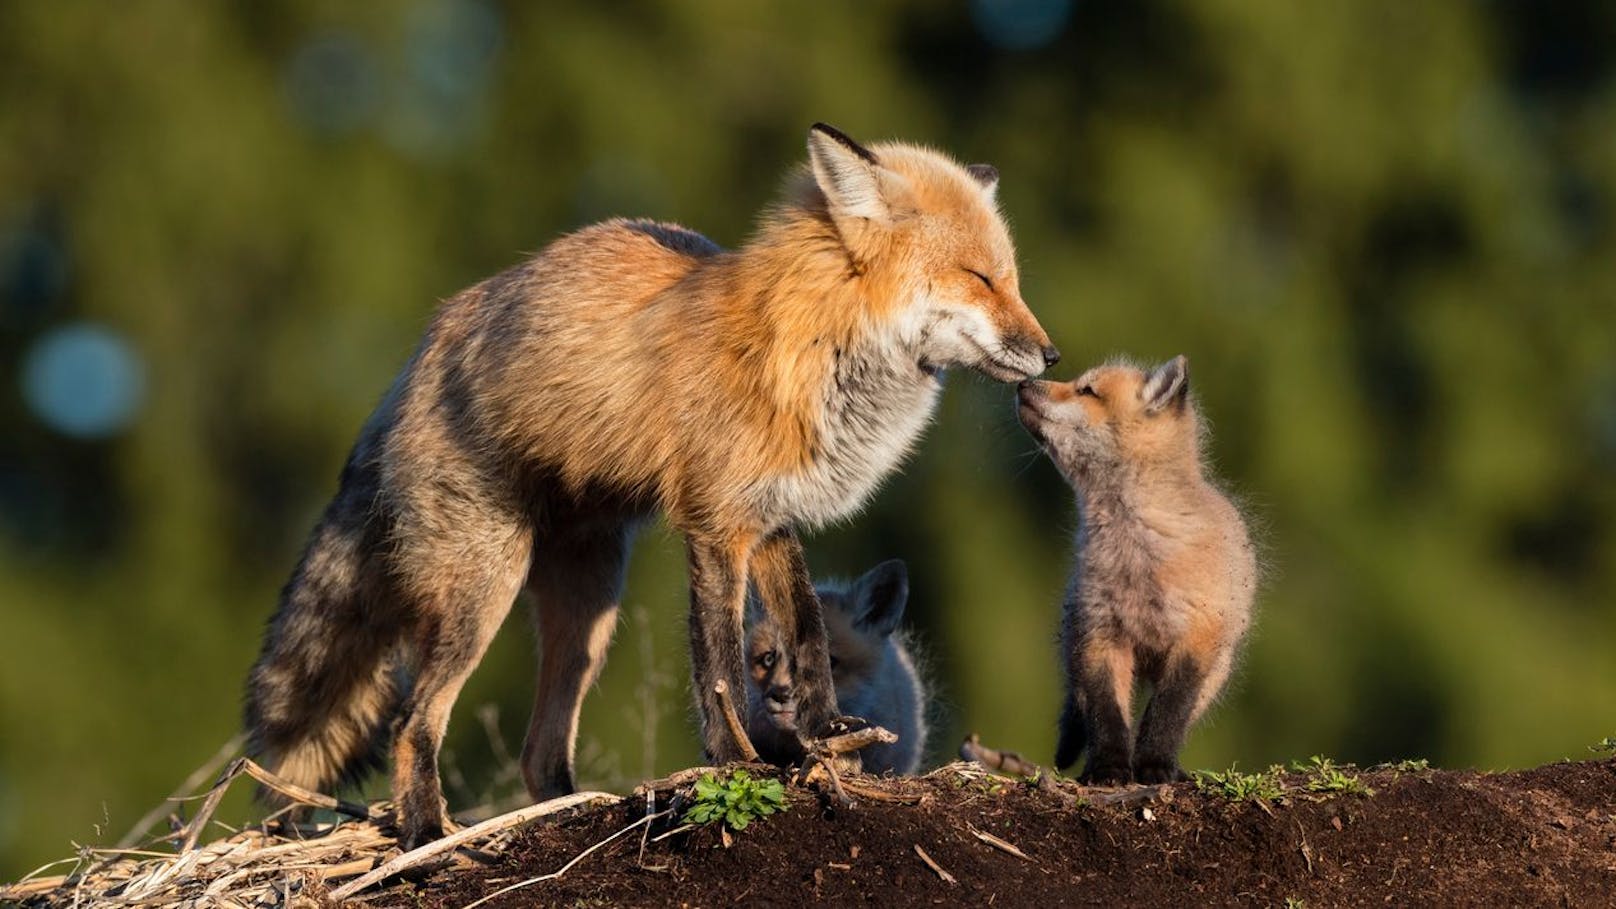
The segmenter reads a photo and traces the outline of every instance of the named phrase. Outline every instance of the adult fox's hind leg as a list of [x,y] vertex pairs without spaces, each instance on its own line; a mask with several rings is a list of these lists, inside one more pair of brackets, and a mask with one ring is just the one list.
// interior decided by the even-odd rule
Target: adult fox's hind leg
[[631,531],[624,525],[586,534],[572,534],[564,538],[541,540],[536,547],[527,589],[533,594],[540,656],[534,705],[522,754],[522,771],[527,790],[536,801],[552,798],[575,791],[574,750],[581,702],[603,668],[615,626],[631,540]]
[[465,682],[482,657],[509,610],[528,571],[532,534],[516,520],[502,525],[481,512],[478,519],[459,523],[451,534],[445,522],[435,528],[441,536],[403,538],[398,544],[402,566],[414,567],[398,578],[399,594],[412,602],[415,625],[411,634],[410,661],[415,672],[415,682],[395,728],[393,793],[397,806],[401,845],[408,850],[441,836],[449,824],[439,776],[438,759],[451,708]]

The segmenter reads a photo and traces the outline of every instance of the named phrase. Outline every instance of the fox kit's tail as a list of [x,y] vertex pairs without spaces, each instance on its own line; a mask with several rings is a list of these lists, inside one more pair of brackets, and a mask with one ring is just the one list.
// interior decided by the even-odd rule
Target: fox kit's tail
[[[348,505],[353,497],[340,494],[325,515],[286,588],[247,683],[245,715],[250,754],[268,769],[297,784],[319,792],[338,782],[353,782],[382,764],[390,735],[390,726],[409,684],[398,657],[401,627],[383,614],[388,608],[373,561],[377,552],[370,515]],[[276,801],[270,793],[261,792],[266,801]]]

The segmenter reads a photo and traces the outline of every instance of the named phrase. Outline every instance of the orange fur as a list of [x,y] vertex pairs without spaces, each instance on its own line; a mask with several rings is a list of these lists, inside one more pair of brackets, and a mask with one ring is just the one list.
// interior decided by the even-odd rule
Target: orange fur
[[[686,537],[691,579],[691,658],[707,751],[715,761],[736,757],[712,690],[719,679],[742,690],[741,613],[749,577],[789,640],[803,725],[814,731],[837,715],[824,627],[795,532],[854,514],[910,451],[936,403],[939,370],[962,365],[1007,382],[1035,375],[1058,356],[1019,294],[1013,246],[993,199],[992,169],[967,169],[938,153],[895,143],[865,149],[826,126],[809,133],[809,161],[743,247],[731,252],[678,225],[615,219],[560,238],[528,261],[456,295],[441,306],[415,353],[362,431],[337,492],[285,592],[249,682],[247,714],[254,752],[312,789],[363,769],[391,709],[399,711],[393,782],[406,844],[436,836],[447,822],[435,762],[452,703],[522,586],[534,593],[543,663],[524,756],[524,776],[536,798],[570,791],[578,708],[605,658],[634,529],[660,510]],[[413,685],[383,688],[406,674]]]
[[[1020,417],[1077,490],[1082,521],[1077,568],[1066,603],[1063,639],[1067,662],[1067,695],[1056,762],[1064,767],[1087,749],[1086,777],[1092,780],[1159,782],[1181,777],[1176,755],[1188,730],[1222,689],[1247,626],[1258,574],[1244,521],[1230,500],[1208,479],[1201,459],[1202,424],[1188,390],[1187,362],[1180,357],[1149,372],[1121,362],[1094,368],[1070,383],[1025,383],[1020,394]],[[1132,726],[1132,688],[1140,679],[1154,686],[1135,744]]]

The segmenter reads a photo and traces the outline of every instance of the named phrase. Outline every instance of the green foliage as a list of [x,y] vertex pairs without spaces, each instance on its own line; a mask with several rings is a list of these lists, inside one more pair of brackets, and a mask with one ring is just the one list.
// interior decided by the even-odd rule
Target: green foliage
[[1616,754],[1616,737],[1606,737],[1596,743],[1589,746],[1589,751],[1596,753]]
[[735,770],[728,780],[719,781],[712,773],[704,776],[693,787],[695,803],[683,816],[685,823],[702,824],[721,821],[735,831],[744,830],[751,822],[787,810],[784,788],[778,779],[755,779],[743,770]]
[[1286,897],[1284,904],[1284,909],[1306,909],[1306,902],[1304,899],[1295,897]]
[[1304,787],[1308,792],[1366,795],[1373,795],[1374,791],[1360,780],[1355,774],[1348,773],[1331,759],[1318,755],[1314,755],[1306,761],[1296,761],[1291,764],[1292,769],[1306,775]]
[[1430,760],[1423,758],[1417,759],[1405,759],[1375,765],[1374,769],[1381,770],[1389,770],[1399,773],[1420,773],[1427,772],[1431,769]]
[[1192,774],[1197,790],[1235,802],[1253,800],[1272,801],[1282,798],[1286,793],[1282,767],[1275,765],[1264,771],[1249,774],[1240,772],[1232,765],[1229,769],[1222,771],[1195,770]]

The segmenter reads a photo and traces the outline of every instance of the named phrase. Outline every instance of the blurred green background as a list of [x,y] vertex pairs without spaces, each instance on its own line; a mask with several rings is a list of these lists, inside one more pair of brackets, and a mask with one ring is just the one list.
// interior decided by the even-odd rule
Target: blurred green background
[[[1058,377],[1119,351],[1150,359],[1185,353],[1214,431],[1215,464],[1260,525],[1267,569],[1258,622],[1228,697],[1190,741],[1188,764],[1254,766],[1319,752],[1361,762],[1420,755],[1445,765],[1503,768],[1577,755],[1616,726],[1616,9],[1604,0],[1298,3],[1287,0],[1006,0],[769,4],[742,1],[52,4],[0,3],[0,787],[0,879],[117,836],[238,730],[241,684],[268,616],[360,424],[412,347],[438,299],[511,264],[566,229],[618,213],[675,219],[736,245],[819,119],[866,140],[907,138],[1000,166],[1030,303],[1065,354]],[[933,756],[944,761],[966,731],[1047,760],[1059,687],[1053,640],[1074,522],[1070,492],[1014,423],[1007,388],[956,375],[920,452],[859,519],[809,540],[816,572],[849,575],[891,556],[910,562],[910,621],[925,646],[938,701]],[[660,528],[641,538],[612,661],[582,720],[583,782],[616,788],[697,760],[685,668],[683,550]],[[449,790],[456,809],[509,790],[488,727],[513,751],[524,726],[533,669],[527,618],[520,608],[462,697],[451,728]]]

